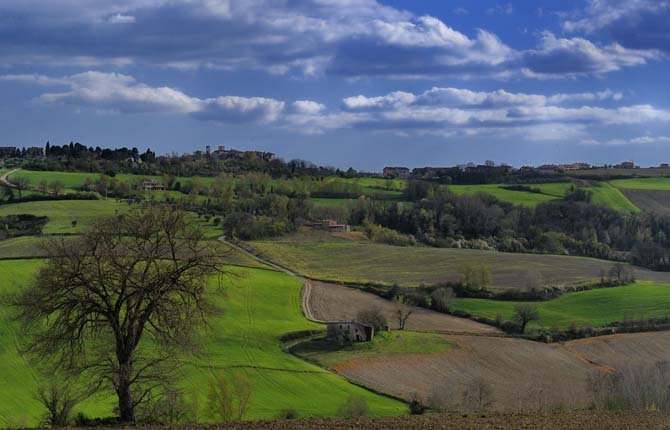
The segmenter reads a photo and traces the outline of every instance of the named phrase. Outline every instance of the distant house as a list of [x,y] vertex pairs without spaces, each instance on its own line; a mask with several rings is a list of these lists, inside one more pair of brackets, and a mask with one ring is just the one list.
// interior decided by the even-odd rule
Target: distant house
[[633,169],[636,167],[634,162],[632,161],[625,161],[616,166],[615,167],[623,169]]
[[328,339],[341,343],[364,342],[372,341],[374,337],[374,326],[353,321],[334,321],[327,323],[327,335]]
[[670,168],[670,164],[666,163],[661,163],[659,167],[662,169],[666,169]]
[[410,174],[410,169],[405,167],[385,167],[383,170],[383,176],[389,178],[396,178],[405,179],[409,178]]
[[330,232],[350,232],[351,230],[350,225],[341,223],[333,219],[325,219],[310,224],[315,228],[326,230]]
[[146,180],[142,181],[141,186],[144,191],[161,191],[165,190],[165,187],[163,183],[158,181],[154,179],[144,179]]

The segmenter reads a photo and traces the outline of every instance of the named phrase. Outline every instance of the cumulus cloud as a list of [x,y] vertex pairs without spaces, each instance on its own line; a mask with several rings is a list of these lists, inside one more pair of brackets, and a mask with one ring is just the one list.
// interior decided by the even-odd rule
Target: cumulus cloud
[[547,95],[510,92],[502,89],[488,92],[457,88],[435,87],[418,94],[399,91],[380,96],[357,95],[343,99],[341,109],[303,115],[293,115],[288,118],[288,122],[313,131],[355,127],[366,130],[391,131],[404,134],[471,135],[477,134],[516,135],[531,140],[554,140],[587,136],[587,127],[621,126],[634,125],[651,122],[670,123],[670,111],[647,105],[636,105],[613,107],[579,104],[584,102],[595,103],[605,101],[616,102],[622,99],[621,93],[608,90],[589,93],[560,93]]
[[284,108],[284,102],[268,98],[227,96],[202,99],[190,96],[178,90],[168,87],[153,87],[136,81],[132,76],[116,73],[106,73],[91,71],[60,78],[52,78],[40,75],[8,75],[0,76],[0,80],[34,83],[40,85],[65,87],[64,91],[42,93],[35,101],[47,104],[59,103],[101,111],[132,114],[137,113],[170,113],[187,114],[197,119],[223,123],[266,123],[276,121]]
[[616,43],[606,46],[599,46],[583,38],[558,38],[550,32],[544,32],[540,44],[537,49],[530,50],[524,53],[524,71],[528,77],[544,76],[549,77],[561,77],[584,74],[600,74],[619,70],[623,68],[645,64],[648,60],[657,58],[656,53],[639,50],[627,49]]
[[668,33],[668,22],[670,22],[670,1],[666,0],[590,0],[586,8],[578,13],[576,17],[572,17],[563,21],[563,28],[569,32],[580,32],[586,34],[604,33],[626,48],[634,49],[657,50],[670,54],[670,37]]
[[314,101],[308,100],[300,100],[293,102],[292,106],[297,113],[310,115],[317,114],[323,112],[326,108],[326,106],[320,103]]
[[[350,77],[379,76],[398,78],[421,78],[443,76],[507,78],[517,76],[524,67],[529,77],[603,73],[644,63],[652,57],[620,45],[598,46],[583,38],[561,39],[546,34],[537,49],[529,51],[513,49],[492,32],[481,29],[466,34],[434,16],[420,16],[370,0],[260,0],[246,1],[214,0],[95,0],[84,2],[73,0],[25,0],[20,2],[0,2],[0,15],[7,18],[0,22],[0,60],[6,67],[14,65],[40,65],[93,67],[104,64],[122,67],[131,64],[174,68],[184,70],[207,68],[226,70],[261,70],[274,74],[294,73],[312,76],[327,74]],[[501,12],[512,11],[510,7],[502,5]]]

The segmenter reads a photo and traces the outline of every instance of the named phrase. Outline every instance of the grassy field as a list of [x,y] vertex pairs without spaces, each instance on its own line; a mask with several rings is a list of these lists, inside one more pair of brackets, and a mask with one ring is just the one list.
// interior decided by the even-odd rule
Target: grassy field
[[[188,359],[181,383],[188,401],[197,395],[199,404],[205,406],[209,380],[221,371],[227,373],[244,372],[251,381],[253,393],[248,419],[272,418],[282,409],[293,408],[302,416],[317,415],[334,415],[350,395],[361,396],[367,401],[373,415],[390,415],[403,413],[406,408],[402,403],[377,395],[349,383],[344,379],[284,352],[278,339],[283,333],[321,327],[307,321],[301,313],[300,304],[301,283],[296,279],[270,270],[231,268],[230,274],[224,278],[225,289],[220,289],[214,281],[210,294],[224,312],[212,322],[211,330],[203,337],[207,339],[204,355],[195,359]],[[38,382],[38,376],[17,352],[18,334],[8,316],[6,308],[0,308],[0,387],[0,425],[35,425],[41,413],[39,404],[33,399]],[[37,260],[25,261],[0,261],[0,290],[4,293],[15,291],[28,283],[41,262]],[[80,408],[91,416],[107,416],[112,414],[113,398],[93,398]]]
[[373,342],[360,343],[339,347],[334,346],[330,343],[322,339],[318,339],[298,345],[294,348],[293,352],[310,360],[315,361],[326,367],[331,367],[337,364],[353,359],[370,359],[402,354],[427,354],[445,352],[452,348],[453,344],[447,341],[439,334],[397,331],[376,333]]
[[[111,199],[106,200],[79,200],[43,201],[8,204],[0,206],[0,216],[19,214],[32,214],[40,216],[48,216],[49,220],[43,231],[46,234],[79,233],[98,218],[112,216],[129,208],[128,204]],[[72,225],[75,220],[77,225]]]
[[[366,240],[351,240],[304,228],[300,233],[271,240],[256,241],[249,244],[264,256],[304,275],[319,279],[355,283],[373,282],[391,285],[395,283],[405,286],[417,286],[423,283],[432,284],[460,279],[461,268],[468,264],[479,263],[491,268],[492,274],[492,288],[497,289],[523,288],[523,281],[530,271],[540,273],[546,284],[558,286],[571,285],[594,281],[599,278],[601,269],[609,270],[613,263],[608,261],[579,257],[551,255],[499,253],[491,251],[421,247],[400,247],[373,243]],[[652,272],[636,268],[636,278],[670,282],[670,273]]]
[[670,178],[664,177],[660,177],[656,178],[647,178],[625,179],[615,180],[609,182],[617,188],[625,189],[648,190],[662,190],[666,191],[670,190]]
[[606,182],[601,182],[587,189],[593,193],[593,203],[610,207],[611,208],[622,212],[635,213],[640,212],[640,209],[634,204],[616,187]]
[[532,207],[536,206],[539,204],[558,199],[564,196],[563,187],[566,192],[571,183],[557,183],[553,184],[532,185],[532,187],[542,190],[542,193],[538,193],[523,191],[515,191],[502,188],[509,185],[497,184],[471,185],[451,185],[447,188],[458,195],[472,195],[480,193],[486,193],[491,195],[504,202]]
[[[670,315],[670,284],[660,284],[648,282],[638,282],[627,286],[593,290],[567,294],[549,301],[536,303],[541,319],[532,326],[568,328],[573,322],[580,326],[601,326],[608,323],[633,318],[641,318],[665,316]],[[464,299],[455,300],[455,308],[479,316],[494,318],[499,314],[509,320],[512,316],[516,302],[479,299]]]

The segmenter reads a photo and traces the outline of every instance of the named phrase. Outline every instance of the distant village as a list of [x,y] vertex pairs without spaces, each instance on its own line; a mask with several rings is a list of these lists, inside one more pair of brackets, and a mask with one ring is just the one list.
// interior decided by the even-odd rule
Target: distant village
[[[423,167],[411,169],[403,166],[390,166],[384,167],[382,172],[365,172],[365,175],[402,179],[415,178],[429,178],[435,176],[440,176],[440,172],[458,170],[465,172],[484,172],[494,170],[503,173],[511,173],[517,171],[522,174],[557,175],[600,169],[619,169],[628,170],[641,168],[632,161],[624,161],[618,164],[610,165],[594,165],[584,162],[577,162],[565,164],[546,164],[538,166],[523,166],[518,169],[504,163],[498,164],[491,160],[487,160],[483,164],[469,163],[452,166],[436,167]],[[271,152],[247,150],[239,150],[227,148],[223,145],[218,145],[215,150],[210,146],[206,146],[204,150],[198,150],[192,153],[181,155],[182,157],[224,159],[243,159],[251,156],[269,162],[278,159],[277,155]],[[42,158],[48,156],[48,143],[46,147],[37,146],[29,147],[22,147],[8,146],[0,147],[0,158]],[[128,161],[134,163],[141,164],[143,160],[138,151],[134,150],[133,154]],[[654,169],[670,169],[670,164],[662,163]],[[167,156],[175,158],[181,156],[174,153]],[[88,149],[93,152],[93,147]]]

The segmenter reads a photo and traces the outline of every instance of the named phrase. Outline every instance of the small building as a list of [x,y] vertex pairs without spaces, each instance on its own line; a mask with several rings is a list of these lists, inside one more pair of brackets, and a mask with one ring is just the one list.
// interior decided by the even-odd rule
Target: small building
[[158,181],[154,179],[144,179],[146,180],[142,181],[141,186],[144,191],[164,191],[165,187],[163,183]]
[[341,223],[333,219],[323,219],[312,224],[313,227],[331,232],[350,232],[351,230],[350,225]]
[[327,335],[328,339],[341,343],[349,343],[368,342],[373,340],[374,336],[374,327],[370,325],[353,321],[334,321],[327,323]]
[[670,168],[670,164],[666,163],[661,163],[659,167],[662,169],[666,169]]
[[626,161],[621,163],[617,166],[615,167],[622,169],[633,169],[636,167],[634,162],[632,161]]
[[383,176],[389,178],[396,178],[405,179],[409,178],[410,174],[410,169],[406,167],[384,167],[383,172]]

